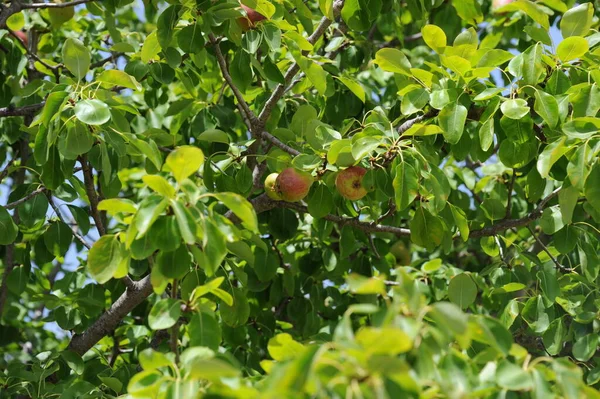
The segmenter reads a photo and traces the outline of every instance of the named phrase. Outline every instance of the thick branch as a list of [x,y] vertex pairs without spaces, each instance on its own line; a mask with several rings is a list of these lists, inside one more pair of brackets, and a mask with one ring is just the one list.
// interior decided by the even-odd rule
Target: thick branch
[[10,5],[6,8],[1,11],[3,12],[0,12],[0,29],[5,29],[6,27],[6,22],[12,15],[17,13],[21,11],[22,7],[21,3],[18,1],[12,1]]
[[80,355],[84,354],[96,344],[100,339],[109,334],[117,327],[121,320],[129,314],[133,309],[144,301],[153,292],[150,276],[146,276],[145,278],[137,282],[133,282],[134,289],[128,288],[114,303],[111,307],[96,320],[84,333],[75,335],[69,344],[69,348]]
[[[278,84],[272,94],[266,102],[258,117],[259,126],[264,126],[274,107],[284,94],[287,87],[300,69],[299,64],[293,63],[285,74],[283,84]],[[324,16],[313,33],[307,40],[312,44],[316,43],[333,21]],[[335,0],[333,7],[334,16],[337,17],[341,11],[344,4],[344,0]]]
[[45,102],[41,102],[43,103],[34,104],[16,108],[11,106],[2,108],[0,108],[0,117],[23,116],[33,116],[44,106]]

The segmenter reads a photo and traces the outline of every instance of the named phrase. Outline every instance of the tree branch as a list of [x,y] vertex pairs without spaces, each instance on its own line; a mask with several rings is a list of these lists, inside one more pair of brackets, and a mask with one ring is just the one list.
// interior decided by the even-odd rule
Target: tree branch
[[35,9],[56,8],[64,8],[71,7],[76,5],[88,3],[96,1],[97,0],[73,0],[73,1],[62,3],[38,3],[22,4],[21,7],[23,9]]
[[21,204],[36,196],[41,194],[47,191],[47,187],[41,186],[40,187],[28,194],[24,197],[18,200],[8,204],[4,206],[6,209],[11,209],[15,208]]
[[263,130],[262,130],[260,134],[261,137],[269,141],[284,151],[294,156],[300,155],[301,153],[297,150],[287,145],[271,134]]
[[[293,63],[284,76],[284,84],[278,84],[272,94],[266,102],[258,117],[258,125],[262,128],[271,114],[274,107],[284,94],[287,87],[300,69],[299,64]],[[325,16],[324,16],[313,33],[307,40],[314,45],[317,41],[324,33],[327,28],[334,22]],[[334,17],[338,16],[344,4],[344,0],[335,0],[333,6]]]
[[234,83],[232,78],[228,70],[226,61],[224,56],[220,48],[218,41],[212,33],[209,35],[209,39],[214,47],[217,60],[224,78],[233,92],[240,105],[247,117],[250,121],[252,126],[254,126],[256,122],[256,117],[250,109],[248,105],[244,99],[242,94]]
[[80,155],[79,160],[82,166],[83,173],[84,179],[84,184],[88,197],[90,204],[91,215],[94,220],[100,236],[106,235],[106,231],[98,210],[98,196],[96,190],[94,186],[94,180],[91,168],[87,161],[87,157],[85,154],[81,156]]
[[94,69],[102,66],[106,63],[110,61],[111,61],[115,62],[117,58],[118,58],[125,55],[125,54],[121,52],[117,52],[112,54],[98,61],[93,63],[90,65],[90,69]]
[[144,301],[153,291],[149,275],[137,282],[133,282],[133,289],[128,288],[114,303],[108,310],[104,313],[83,333],[74,335],[68,347],[78,354],[83,355],[97,343],[100,339],[109,334],[117,327],[121,320],[129,314],[133,309]]
[[[46,196],[50,205],[55,212],[57,216],[61,221],[62,223],[67,224],[64,219],[58,208],[54,202],[52,195],[49,191],[46,191]],[[72,233],[77,239],[79,241],[89,250],[91,247],[78,232],[76,227],[72,226],[71,227]]]
[[34,116],[37,111],[44,107],[45,102],[41,102],[41,103],[29,105],[17,108],[12,106],[0,108],[0,117],[24,116]]

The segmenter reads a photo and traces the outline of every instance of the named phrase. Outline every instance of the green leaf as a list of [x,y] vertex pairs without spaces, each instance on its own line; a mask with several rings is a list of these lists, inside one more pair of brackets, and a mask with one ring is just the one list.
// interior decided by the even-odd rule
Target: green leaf
[[157,23],[157,38],[160,45],[163,49],[168,48],[171,42],[173,36],[174,30],[179,20],[179,13],[183,7],[180,5],[172,5],[168,7],[159,15]]
[[95,138],[90,133],[88,127],[81,123],[78,122],[68,126],[66,134],[61,134],[59,138],[58,147],[60,153],[67,159],[75,159],[80,155],[89,152],[95,142]]
[[214,197],[227,206],[242,222],[248,229],[254,232],[258,232],[258,223],[256,213],[251,203],[239,194],[222,192],[222,193],[205,194]]
[[61,257],[66,254],[72,242],[73,235],[69,226],[64,223],[59,221],[50,224],[43,236],[46,247],[50,253],[57,257]]
[[221,343],[222,337],[221,327],[215,318],[207,312],[202,311],[193,315],[188,325],[188,334],[190,338],[190,346],[200,346],[209,348],[216,351]]
[[177,322],[181,314],[181,301],[171,298],[167,298],[160,300],[154,304],[148,316],[148,324],[151,329],[156,330],[161,330],[170,328]]
[[477,294],[477,287],[470,275],[466,273],[461,273],[451,279],[448,288],[448,294],[450,301],[454,303],[463,309],[467,308],[475,301]]
[[446,302],[436,302],[432,307],[431,315],[435,320],[438,325],[455,334],[460,335],[467,331],[468,316],[460,310],[461,309],[452,303]]
[[142,88],[141,84],[132,76],[123,71],[117,70],[106,70],[96,77],[96,81],[100,82],[105,83],[110,86],[122,86],[131,89],[140,91]]
[[17,226],[14,222],[12,217],[4,207],[0,205],[0,245],[7,245],[12,244],[15,240],[17,236],[19,231]]
[[559,114],[558,103],[552,95],[536,89],[535,95],[535,99],[534,110],[542,117],[549,127],[554,127],[558,124],[559,118]]
[[336,78],[342,83],[355,95],[365,104],[366,98],[365,91],[358,81],[354,79],[347,76],[340,76]]
[[140,204],[133,219],[133,222],[137,230],[136,238],[140,238],[143,237],[155,221],[166,208],[169,203],[167,199],[157,195],[151,195],[143,200]]
[[352,273],[346,277],[346,281],[348,285],[348,289],[352,292],[359,295],[368,295],[373,294],[384,295],[386,292],[386,288],[384,283],[381,279],[375,278],[370,278],[362,276],[356,273]]
[[300,68],[305,74],[317,90],[321,95],[325,95],[327,87],[327,73],[320,65],[308,58],[303,56],[299,56],[294,58],[300,67]]
[[89,125],[101,125],[107,122],[111,119],[110,107],[105,103],[96,99],[89,99],[87,100],[82,100],[75,105],[74,110],[75,116],[82,122]]
[[200,23],[195,23],[185,27],[181,29],[177,35],[177,40],[179,48],[186,53],[198,53],[204,49],[205,45],[205,40],[202,34],[202,27]]
[[533,386],[533,381],[531,376],[528,371],[506,360],[500,362],[496,371],[496,381],[499,386],[505,389],[513,391],[531,390]]
[[195,243],[197,238],[197,231],[198,227],[195,220],[193,216],[190,212],[183,204],[175,200],[171,200],[171,207],[176,218],[180,233],[183,239],[187,244],[191,245]]
[[457,14],[459,15],[460,19],[472,25],[477,25],[483,21],[483,16],[481,8],[479,2],[475,0],[463,0],[459,1],[453,1],[452,4],[456,10]]
[[563,228],[564,224],[562,219],[562,215],[558,206],[554,206],[545,209],[542,214],[540,221],[540,225],[542,230],[545,234],[551,235]]
[[276,254],[272,251],[266,251],[261,248],[256,247],[254,255],[255,255],[254,264],[254,270],[259,280],[265,282],[271,281],[277,275],[277,271],[279,266],[279,260]]
[[593,334],[588,334],[576,340],[574,344],[572,349],[573,355],[576,359],[580,361],[587,362],[596,352],[598,345],[599,338],[598,334],[592,333]]
[[539,24],[547,31],[550,29],[549,19],[548,16],[541,7],[531,1],[527,0],[517,0],[506,5],[496,10],[496,13],[503,13],[515,11],[522,11],[532,19]]
[[517,120],[522,118],[529,113],[530,109],[525,99],[516,98],[518,99],[510,99],[502,103],[501,108],[502,113],[508,118]]
[[385,71],[390,72],[403,74],[407,76],[413,75],[410,72],[411,65],[406,55],[399,50],[391,48],[383,48],[378,51],[375,58],[374,63],[378,65],[382,69]]
[[312,189],[309,195],[307,203],[308,203],[308,211],[314,218],[318,219],[323,217],[331,212],[334,207],[333,195],[328,187],[324,184],[319,184],[314,188]]
[[61,356],[65,362],[66,362],[70,369],[74,371],[78,375],[82,375],[84,371],[84,363],[80,355],[70,350],[67,350],[63,352],[62,351]]
[[146,175],[142,177],[143,182],[150,188],[159,194],[160,194],[167,198],[174,198],[176,193],[175,189],[166,179],[159,175]]
[[589,204],[598,212],[600,212],[600,184],[597,183],[600,182],[600,163],[596,163],[596,164],[591,171],[586,181],[584,188],[584,194]]
[[570,138],[580,139],[585,140],[600,132],[600,118],[590,117],[582,117],[578,118],[574,118],[570,120],[562,125],[562,130],[565,135]]
[[181,146],[170,152],[166,159],[165,165],[179,183],[193,174],[198,172],[198,171],[204,162],[204,154],[199,148],[185,145],[187,146]]
[[559,203],[563,220],[565,224],[570,224],[572,220],[574,210],[577,204],[579,196],[579,191],[576,187],[570,186],[566,187],[566,184],[564,184],[558,195],[559,199]]
[[91,63],[91,55],[89,49],[80,40],[69,38],[65,40],[62,51],[63,62],[67,68],[78,80],[82,80],[89,70]]
[[98,205],[98,210],[105,211],[113,215],[114,215],[120,212],[132,214],[138,212],[134,202],[128,199],[116,198],[102,200]]
[[562,17],[560,21],[560,29],[563,37],[568,38],[572,36],[584,36],[587,34],[593,23],[594,8],[592,3],[584,3],[567,11]]
[[233,289],[233,295],[234,301],[231,306],[224,303],[220,305],[220,311],[221,317],[224,323],[232,327],[236,327],[244,325],[248,320],[250,313],[250,309],[247,296],[245,294],[241,289]]
[[23,12],[18,12],[11,15],[10,15],[6,21],[6,25],[10,30],[14,31],[18,31],[22,29],[24,27],[25,23],[25,18]]
[[203,268],[208,276],[212,276],[216,271],[227,254],[226,241],[225,237],[216,224],[209,219],[205,219],[205,232],[203,245],[204,250],[202,259],[196,259],[196,263]]
[[156,58],[159,53],[161,49],[158,39],[156,30],[147,36],[142,47],[141,52],[141,61],[145,64],[152,60]]
[[385,327],[381,328],[369,327],[363,327],[356,333],[356,343],[360,345],[368,355],[384,355],[393,356],[410,351],[413,347],[413,343],[410,337],[402,330],[396,327]]
[[144,370],[149,371],[173,365],[173,364],[165,354],[152,349],[153,348],[147,348],[139,353],[139,361],[140,365]]
[[557,48],[557,55],[562,62],[567,62],[581,57],[588,52],[589,48],[588,42],[584,38],[576,36],[572,36],[567,38],[560,42]]
[[540,174],[542,178],[547,178],[552,167],[561,157],[572,149],[573,146],[565,145],[566,138],[564,137],[560,139],[549,144],[542,152],[539,156],[537,163],[537,169]]
[[396,173],[393,181],[393,185],[395,194],[395,203],[398,211],[402,211],[408,207],[414,200],[418,194],[418,190],[419,186],[417,173],[411,165],[405,162],[400,162],[395,171]]
[[402,114],[406,115],[410,115],[419,111],[429,102],[430,98],[428,91],[423,88],[418,88],[405,94],[402,99],[401,106],[401,110]]
[[197,140],[202,141],[213,143],[215,142],[220,143],[229,144],[229,137],[226,133],[221,130],[215,129],[210,129],[201,133],[197,138]]
[[423,39],[428,46],[437,53],[440,54],[444,53],[445,48],[447,44],[447,40],[446,36],[444,32],[441,28],[436,25],[429,24],[424,26],[421,30],[422,35]]
[[458,103],[452,103],[445,106],[439,114],[438,118],[440,127],[444,130],[444,139],[451,144],[455,144],[459,142],[462,136],[464,129],[468,112],[467,108]]
[[250,61],[250,55],[246,52],[240,49],[235,52],[234,56],[230,64],[230,71],[232,79],[237,88],[244,94],[252,82],[253,76],[252,68],[249,67]]
[[444,226],[439,218],[432,215],[422,207],[415,211],[415,215],[410,225],[411,235],[411,241],[420,246],[431,250],[432,249],[440,245],[443,239],[445,233]]
[[97,241],[93,245],[88,254],[88,269],[92,277],[101,284],[105,283],[111,279],[117,270],[125,255],[123,252],[121,244],[115,235],[104,235]]
[[180,245],[177,249],[167,252],[161,251],[156,258],[156,265],[159,269],[162,275],[170,279],[179,279],[185,276],[189,272],[192,261],[192,257],[188,251],[186,245]]
[[536,275],[543,293],[546,298],[551,302],[554,302],[555,298],[560,295],[560,288],[558,280],[556,273],[555,265],[551,262],[545,264],[542,270],[539,271]]

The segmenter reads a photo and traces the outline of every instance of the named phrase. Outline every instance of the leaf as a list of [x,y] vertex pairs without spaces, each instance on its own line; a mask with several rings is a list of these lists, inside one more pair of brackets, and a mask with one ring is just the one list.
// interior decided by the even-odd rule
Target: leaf
[[432,307],[431,315],[435,320],[438,325],[457,335],[465,333],[467,329],[468,316],[460,310],[461,309],[452,303],[446,302],[436,302]]
[[14,222],[12,216],[8,212],[4,206],[0,206],[0,245],[7,245],[12,244],[15,240],[17,236],[19,231],[17,226]]
[[177,42],[180,49],[186,53],[198,53],[202,51],[205,47],[205,40],[202,34],[202,27],[200,23],[195,23],[182,28],[179,32],[177,36]]
[[598,334],[591,333],[579,338],[574,342],[572,350],[573,356],[578,360],[583,362],[587,362],[595,353],[597,349],[598,345],[599,338]]
[[549,19],[547,14],[535,3],[531,1],[527,0],[517,0],[506,5],[496,10],[496,13],[500,14],[508,12],[517,11],[522,11],[532,19],[539,24],[547,31],[550,29]]
[[140,365],[144,370],[149,371],[173,365],[173,364],[166,355],[151,348],[147,348],[139,353],[139,361]]
[[549,144],[541,153],[538,158],[537,165],[537,169],[540,174],[542,178],[547,178],[552,167],[561,157],[572,149],[572,147],[565,144],[566,138],[564,137],[560,139]]
[[570,120],[562,125],[562,130],[565,135],[570,138],[580,139],[585,140],[600,132],[600,118],[590,117],[582,117],[578,118],[574,118]]
[[179,245],[177,249],[166,252],[161,251],[156,258],[156,265],[159,269],[161,274],[165,277],[171,279],[180,279],[186,275],[190,271],[190,267],[192,263],[192,258],[185,245]]
[[321,218],[328,214],[333,210],[334,206],[333,196],[329,188],[324,184],[318,184],[310,193],[307,201],[308,205],[308,210],[310,214],[316,219]]
[[470,231],[467,220],[466,216],[463,210],[451,204],[449,204],[455,222],[462,239],[465,243],[468,239]]
[[551,302],[555,301],[556,297],[560,295],[560,288],[557,276],[555,267],[553,263],[547,263],[536,275],[543,293],[546,298]]
[[141,61],[145,64],[152,60],[156,58],[160,51],[161,47],[158,41],[157,33],[158,32],[154,31],[147,36],[142,47],[141,52]]
[[163,49],[167,49],[170,45],[173,36],[173,32],[179,20],[179,13],[183,7],[180,5],[171,5],[164,10],[159,16],[157,22],[157,36],[158,42]]
[[542,216],[540,219],[540,224],[542,231],[546,234],[551,235],[563,228],[564,224],[560,211],[558,206],[554,206],[545,209],[542,214]]
[[356,343],[360,345],[368,355],[382,355],[393,356],[410,351],[413,346],[413,342],[409,336],[402,330],[396,327],[385,327],[381,328],[371,327],[363,327],[356,333]]
[[574,210],[576,206],[579,196],[579,190],[572,186],[564,187],[567,185],[564,184],[558,195],[559,199],[559,203],[563,220],[565,224],[570,224],[572,220]]
[[464,130],[468,111],[466,107],[457,103],[450,103],[444,107],[438,116],[439,125],[444,130],[444,139],[451,144],[455,144],[459,142]]
[[468,273],[462,273],[451,278],[448,288],[448,294],[450,301],[454,303],[463,309],[465,309],[475,301],[477,294],[477,287]]
[[432,215],[422,207],[415,211],[415,215],[410,225],[411,235],[411,241],[420,246],[431,250],[432,249],[440,245],[443,239],[445,233],[443,225],[439,218]]
[[215,318],[207,312],[202,311],[193,315],[188,325],[188,334],[190,338],[190,346],[201,346],[209,348],[216,351],[221,343],[222,337],[221,327]]
[[508,118],[517,120],[522,118],[529,113],[530,109],[525,99],[516,98],[518,99],[510,99],[502,103],[501,108],[502,113]]
[[534,110],[542,117],[549,127],[554,127],[558,124],[559,118],[559,114],[558,103],[552,95],[536,89],[535,95],[535,99]]
[[423,39],[428,46],[437,53],[440,54],[444,53],[445,48],[447,44],[447,38],[444,32],[441,28],[436,25],[429,24],[424,26],[421,30],[422,35]]
[[179,183],[193,174],[198,172],[198,171],[204,162],[204,154],[199,148],[185,145],[187,146],[181,146],[170,152],[166,159],[165,165]]
[[589,204],[598,212],[600,212],[600,184],[597,182],[600,182],[600,163],[596,163],[587,178],[584,188],[584,194]]
[[111,119],[110,107],[105,103],[96,99],[81,100],[75,105],[74,110],[75,116],[82,122],[89,125],[101,125],[107,122]]
[[556,53],[559,58],[562,62],[567,62],[576,59],[581,58],[584,54],[588,52],[589,48],[588,42],[584,38],[576,36],[572,36],[567,38],[560,42],[557,48]]
[[176,218],[180,233],[183,239],[186,243],[191,245],[195,243],[197,239],[197,229],[198,227],[195,220],[193,216],[187,208],[183,204],[175,200],[171,200],[171,207]]
[[163,330],[172,327],[178,320],[181,314],[181,301],[171,298],[167,298],[160,300],[154,304],[148,315],[148,324],[152,330]]
[[232,60],[230,64],[230,71],[232,79],[236,87],[244,94],[252,82],[253,75],[252,68],[249,67],[250,61],[250,55],[246,52],[240,49],[241,50],[236,51]]
[[475,0],[463,0],[459,1],[453,1],[452,4],[456,10],[457,14],[459,15],[460,19],[472,25],[477,25],[483,21],[483,16],[481,8],[479,2]]
[[562,17],[560,21],[560,29],[563,37],[568,38],[574,36],[585,36],[588,32],[593,23],[594,8],[592,3],[584,3],[567,11]]
[[174,198],[176,193],[175,189],[166,179],[159,175],[146,175],[142,177],[143,182],[150,188],[159,194],[160,194],[167,198]]
[[418,190],[419,186],[417,173],[411,165],[405,162],[400,162],[396,168],[393,184],[395,195],[395,203],[398,211],[402,211],[408,207],[414,200],[418,194]]
[[248,229],[254,232],[258,232],[258,223],[256,213],[251,203],[239,194],[222,192],[222,193],[205,194],[216,198],[231,210],[242,222]]
[[325,95],[327,87],[327,73],[320,65],[308,58],[303,56],[299,56],[294,58],[295,59],[300,68],[305,74],[321,95]]
[[363,88],[358,81],[357,81],[352,78],[345,76],[340,76],[336,78],[341,82],[356,96],[364,103],[365,103],[366,99],[365,92]]
[[233,289],[233,295],[234,301],[232,305],[228,305],[224,303],[220,305],[220,312],[223,322],[231,327],[236,327],[244,325],[248,320],[250,313],[250,309],[247,297],[241,289]]
[[64,43],[62,51],[63,62],[67,68],[78,80],[82,80],[89,70],[91,63],[91,55],[89,49],[79,40],[71,38],[67,38]]
[[411,65],[407,57],[399,50],[391,48],[383,48],[378,51],[375,58],[374,63],[378,65],[382,70],[389,72],[404,74],[404,75],[411,76],[410,69]]
[[134,202],[128,199],[116,198],[102,200],[98,205],[98,210],[106,211],[113,215],[121,212],[126,213],[132,214],[138,212]]
[[106,70],[96,77],[96,81],[100,82],[105,83],[111,86],[121,86],[135,90],[142,91],[142,86],[134,77],[130,75],[125,72],[118,70]]
[[370,278],[362,276],[356,273],[352,273],[346,277],[346,281],[348,285],[348,289],[353,293],[360,295],[368,295],[372,294],[385,295],[386,289],[384,282],[380,279],[376,278]]
[[84,363],[80,355],[70,350],[67,350],[63,352],[62,351],[61,356],[65,362],[66,362],[70,369],[74,371],[78,375],[82,375],[84,371]]
[[103,284],[111,279],[117,270],[125,255],[122,250],[121,244],[115,235],[104,235],[95,242],[88,254],[88,269],[91,275],[98,283]]
[[226,133],[221,130],[215,129],[210,129],[201,133],[196,139],[200,141],[204,141],[212,143],[216,142],[220,143],[229,144],[229,137]]
[[159,216],[166,208],[169,200],[157,195],[152,195],[145,198],[140,204],[133,219],[137,232],[136,238],[140,238],[144,236],[149,229]]
[[528,371],[506,360],[500,362],[496,371],[496,382],[501,387],[512,391],[531,390],[533,386],[533,381]]

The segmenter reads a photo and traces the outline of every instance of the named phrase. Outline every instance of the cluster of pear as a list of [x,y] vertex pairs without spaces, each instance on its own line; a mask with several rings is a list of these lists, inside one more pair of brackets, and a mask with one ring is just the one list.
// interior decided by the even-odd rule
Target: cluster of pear
[[[272,173],[265,179],[264,188],[268,197],[275,200],[283,200],[289,202],[296,202],[305,198],[309,192],[314,179],[309,173],[296,169],[292,167],[288,167],[280,173]],[[339,172],[336,177],[335,181],[335,185],[338,191],[344,198],[355,201],[364,197],[368,193],[362,183],[366,170],[359,166],[351,166]]]

